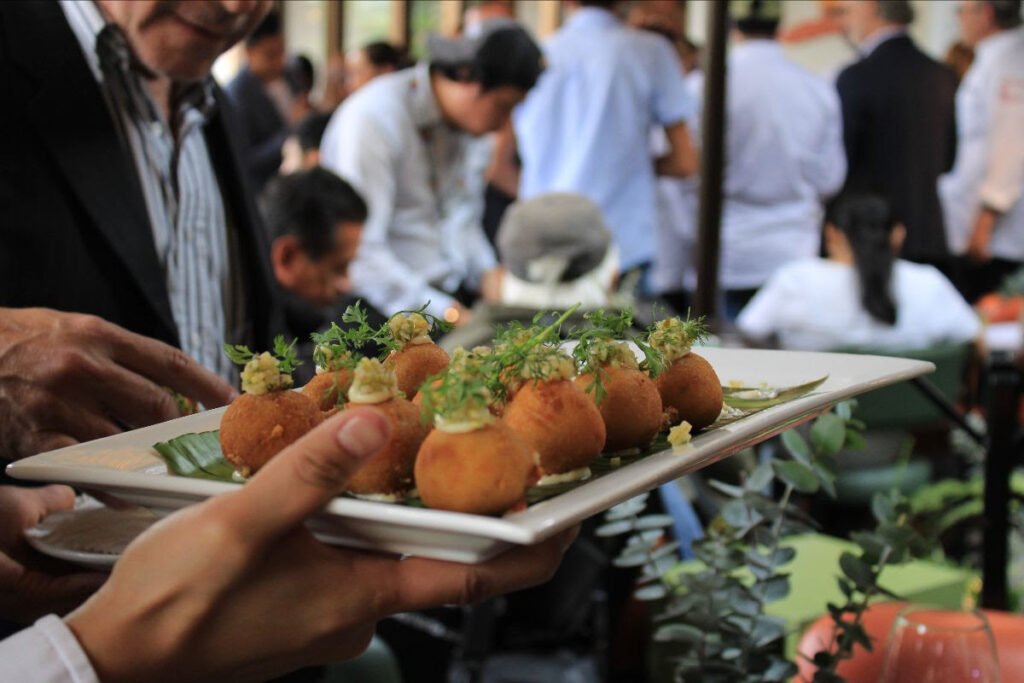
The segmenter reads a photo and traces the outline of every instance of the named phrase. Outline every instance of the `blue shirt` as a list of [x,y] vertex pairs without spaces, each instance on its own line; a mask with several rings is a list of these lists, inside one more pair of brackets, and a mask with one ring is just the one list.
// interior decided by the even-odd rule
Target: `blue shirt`
[[693,111],[679,60],[666,38],[624,26],[610,11],[585,6],[575,11],[569,20],[545,45],[547,68],[522,105],[514,113],[514,127],[523,168],[519,193],[521,199],[556,190],[580,193],[599,205],[619,247],[623,269],[652,260],[656,219],[654,162],[649,151],[648,137],[653,126],[669,126],[688,121]]

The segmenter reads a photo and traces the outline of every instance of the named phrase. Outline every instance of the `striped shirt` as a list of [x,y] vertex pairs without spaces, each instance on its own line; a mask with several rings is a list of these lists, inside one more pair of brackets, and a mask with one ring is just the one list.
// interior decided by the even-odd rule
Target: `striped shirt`
[[235,376],[235,368],[220,350],[229,330],[239,329],[239,320],[227,320],[228,314],[238,314],[233,302],[240,301],[240,289],[231,278],[227,220],[218,183],[202,131],[214,105],[210,80],[175,91],[172,107],[173,126],[166,120],[144,86],[138,65],[120,28],[105,21],[97,6],[90,0],[61,0],[62,8],[96,78],[134,162],[150,220],[156,252],[164,272],[166,286],[182,349],[208,369],[231,381]]

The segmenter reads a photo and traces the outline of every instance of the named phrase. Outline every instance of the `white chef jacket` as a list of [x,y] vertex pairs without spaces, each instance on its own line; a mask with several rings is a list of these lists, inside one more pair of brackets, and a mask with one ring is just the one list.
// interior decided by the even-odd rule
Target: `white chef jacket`
[[963,343],[975,339],[980,329],[980,323],[974,312],[947,278],[933,266],[896,260],[890,286],[897,311],[896,323],[890,326],[876,320],[863,308],[858,277],[854,266],[820,258],[812,258],[791,262],[781,267],[756,294],[738,316],[737,325],[744,334],[756,339],[765,339],[776,334],[782,347],[788,349],[818,351],[850,347],[866,347],[905,350],[923,349],[943,343]]
[[100,683],[98,678],[81,646],[65,623],[55,615],[47,615],[28,628],[0,641],[0,681],[23,683]]
[[413,68],[376,78],[343,102],[331,119],[321,145],[321,164],[351,183],[367,202],[369,211],[357,255],[349,269],[355,291],[385,314],[417,309],[429,300],[428,312],[439,317],[455,301],[447,292],[454,292],[462,282],[475,288],[482,273],[496,265],[496,257],[481,227],[486,167],[490,157],[491,138],[474,137],[453,128],[444,122],[430,84],[428,65],[420,64]]
[[669,42],[660,36],[626,26],[609,11],[589,6],[575,10],[567,22],[544,46],[547,67],[523,104],[516,109],[513,119],[522,169],[518,196],[523,199],[550,192],[570,192],[582,194],[599,206],[619,248],[623,270],[651,261],[654,252],[655,218],[655,165],[649,153],[649,132],[655,125],[663,128],[688,121],[692,114],[692,103],[686,92],[681,65]]
[[994,257],[1012,261],[1024,261],[1024,201],[1020,200],[1024,187],[1024,27],[998,33],[977,43],[974,61],[960,85],[956,100],[958,143],[954,168],[939,179],[938,188],[946,223],[947,241],[953,254],[964,254],[975,220],[982,206],[999,211],[1001,215],[995,226],[989,248]]
[[727,73],[726,158],[721,236],[720,285],[725,289],[759,288],[778,267],[793,260],[818,254],[823,200],[839,190],[847,172],[838,94],[823,80],[784,57],[781,47],[774,40],[752,39],[735,44],[730,50]]

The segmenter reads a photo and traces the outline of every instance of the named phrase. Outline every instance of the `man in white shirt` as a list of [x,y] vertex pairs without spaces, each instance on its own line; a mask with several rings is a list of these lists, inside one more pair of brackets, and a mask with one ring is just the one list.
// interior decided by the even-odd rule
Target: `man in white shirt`
[[472,38],[430,41],[430,60],[411,69],[379,77],[345,101],[331,120],[321,147],[322,164],[351,182],[367,201],[369,213],[358,254],[350,269],[355,291],[386,315],[418,308],[429,301],[427,312],[454,322],[464,321],[472,296],[487,287],[497,259],[481,228],[486,167],[490,154],[490,142],[484,135],[501,127],[538,78],[541,70],[541,52],[523,29],[510,22],[494,22]]
[[834,91],[822,80],[787,59],[774,38],[782,10],[779,2],[731,3],[735,25],[727,69],[727,99],[726,160],[721,237],[720,287],[725,291],[725,314],[730,320],[777,268],[792,260],[815,256],[819,248],[823,201],[840,188],[846,169],[839,101]]
[[[646,267],[654,256],[656,213],[655,175],[689,176],[696,171],[697,161],[686,123],[694,113],[679,61],[669,42],[660,36],[625,26],[613,13],[615,2],[580,1],[563,27],[544,45],[547,67],[537,86],[513,116],[515,137],[522,163],[519,200],[550,192],[580,193],[599,205],[619,249],[623,270]],[[650,157],[649,136],[654,127],[665,129],[669,153],[656,161]]]
[[998,288],[1003,278],[1024,264],[1024,152],[1024,30],[1021,26],[1021,0],[961,2],[959,12],[963,41],[975,49],[975,60],[966,74],[957,94],[957,119],[959,135],[955,167],[939,180],[939,190],[945,212],[948,238],[953,253],[961,257],[961,286],[969,301]]

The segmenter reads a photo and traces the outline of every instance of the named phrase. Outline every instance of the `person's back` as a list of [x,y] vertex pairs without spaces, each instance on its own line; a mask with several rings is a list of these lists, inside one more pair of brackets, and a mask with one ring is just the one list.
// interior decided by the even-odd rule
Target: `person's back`
[[684,87],[682,71],[668,41],[659,36],[626,27],[609,10],[582,6],[545,45],[547,68],[535,88],[513,117],[522,168],[519,197],[524,199],[555,190],[582,194],[600,206],[621,250],[623,267],[628,269],[651,259],[655,222],[655,167],[649,152],[648,137],[652,126],[667,126],[683,122],[691,116],[691,106]]
[[730,293],[735,293],[737,303],[741,303],[783,263],[817,254],[823,201],[839,189],[845,172],[838,98],[824,81],[787,59],[774,37],[778,24],[778,15],[768,13],[769,5],[736,20],[736,42],[731,48],[727,69],[726,160],[724,179],[720,281],[727,295],[727,313],[733,313],[738,306],[730,306]]
[[825,350],[854,347],[875,347],[900,350],[925,348],[942,343],[962,343],[973,339],[980,327],[976,316],[947,278],[933,266],[894,259],[904,240],[905,228],[893,222],[888,204],[882,198],[869,196],[845,196],[833,208],[833,221],[826,226],[827,259],[811,258],[795,261],[779,269],[743,310],[736,321],[739,328],[747,337],[760,342],[774,336],[783,348],[806,350]]
[[819,351],[862,347],[890,349],[894,351],[926,348],[943,343],[962,343],[972,340],[980,327],[970,308],[947,278],[933,266],[900,260],[894,264],[892,289],[897,311],[896,323],[888,325],[873,318],[859,301],[860,286],[855,266],[818,258],[810,258],[793,262],[779,269],[739,316],[736,323],[744,334],[759,340],[775,335],[781,348],[798,350]]
[[[953,72],[921,52],[901,27],[895,24],[888,28],[879,28],[866,38],[853,37],[869,50],[866,57],[846,68],[838,77],[837,87],[843,107],[844,133],[849,169],[844,191],[877,193],[885,196],[893,207],[894,215],[905,224],[908,236],[901,255],[907,259],[944,265],[948,257],[942,213],[936,188],[936,178],[951,167],[954,159],[956,140],[954,105],[956,78]],[[893,11],[896,6],[879,5],[881,12]]]

